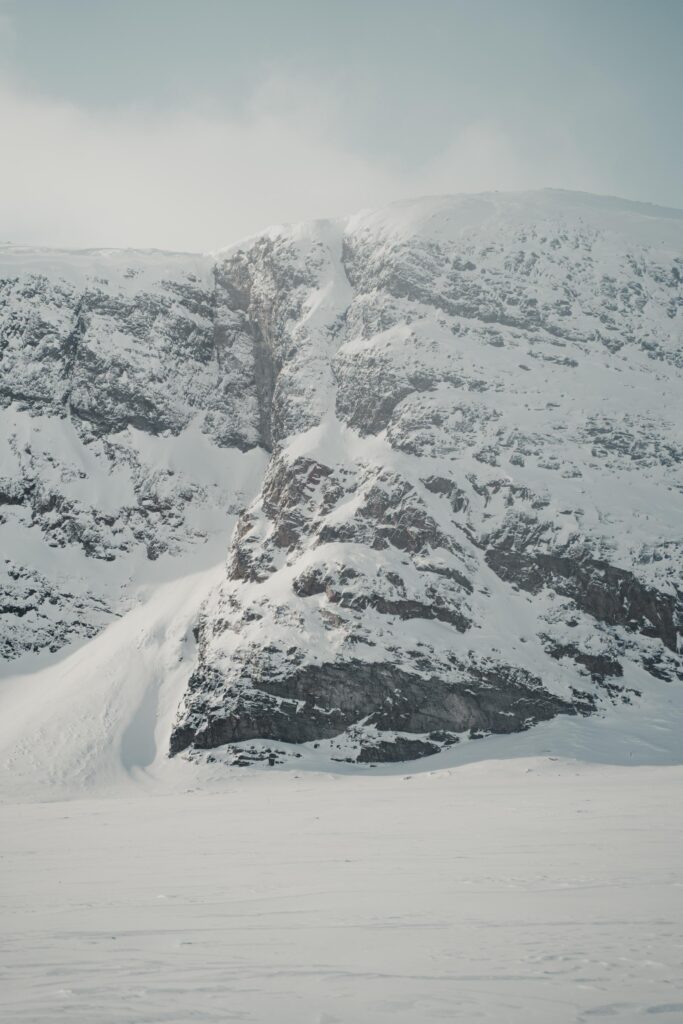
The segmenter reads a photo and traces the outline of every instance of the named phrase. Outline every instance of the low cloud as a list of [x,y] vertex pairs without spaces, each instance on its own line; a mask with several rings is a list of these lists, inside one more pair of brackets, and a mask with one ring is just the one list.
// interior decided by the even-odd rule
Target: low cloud
[[63,246],[143,246],[195,250],[216,249],[273,223],[337,215],[415,195],[449,192],[542,187],[546,185],[586,187],[579,159],[559,140],[549,140],[547,158],[525,154],[498,124],[474,124],[443,141],[442,151],[409,168],[357,150],[344,139],[336,100],[315,88],[275,79],[259,90],[238,117],[207,107],[170,112],[133,109],[97,112],[48,97],[33,95],[9,81],[0,84],[0,127],[4,149],[0,171],[0,240]]

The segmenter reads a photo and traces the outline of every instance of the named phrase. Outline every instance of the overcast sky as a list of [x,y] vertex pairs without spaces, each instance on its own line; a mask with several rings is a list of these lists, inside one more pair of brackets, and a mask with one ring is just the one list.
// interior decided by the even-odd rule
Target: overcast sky
[[218,248],[273,223],[341,214],[412,195],[550,186],[588,190],[683,208],[683,132],[681,128],[683,0],[129,0],[0,0],[0,240],[70,246],[149,246],[193,250]]

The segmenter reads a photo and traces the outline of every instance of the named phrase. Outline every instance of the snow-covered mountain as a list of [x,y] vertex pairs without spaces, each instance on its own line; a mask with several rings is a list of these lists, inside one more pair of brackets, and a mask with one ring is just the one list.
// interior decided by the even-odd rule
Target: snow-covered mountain
[[[427,755],[488,733],[512,733],[557,716],[614,716],[635,726],[649,700],[662,709],[683,707],[680,638],[683,619],[683,212],[575,193],[545,192],[424,199],[336,221],[276,228],[212,257],[150,252],[59,253],[6,246],[0,252],[0,570],[0,643],[7,679],[0,746],[14,764],[53,744],[76,743],[82,766],[108,749],[139,765],[170,753],[196,757],[287,756],[301,742],[318,756],[374,762]],[[159,658],[130,655],[141,646]]]
[[46,649],[54,653],[75,638],[94,636],[113,616],[125,610],[135,589],[148,580],[177,574],[177,568],[156,566],[158,559],[195,552],[215,536],[223,549],[232,519],[252,496],[265,466],[248,402],[230,391],[239,387],[238,375],[221,364],[211,261],[203,257],[133,252],[62,253],[6,247],[0,250],[0,417],[0,494],[3,577],[0,653],[5,659]]

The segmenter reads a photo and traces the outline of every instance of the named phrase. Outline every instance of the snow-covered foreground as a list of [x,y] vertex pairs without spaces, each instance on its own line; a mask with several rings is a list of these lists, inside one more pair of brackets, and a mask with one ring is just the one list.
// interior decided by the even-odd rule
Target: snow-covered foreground
[[135,1024],[237,1021],[312,1024],[443,1021],[557,1024],[605,1019],[626,1022],[683,1020],[683,816],[680,798],[683,766],[619,767],[539,758],[475,763],[451,769],[390,775],[231,770],[207,789],[178,792],[144,781],[115,797],[44,803],[4,804],[0,809],[2,884],[0,1017],[14,1024],[61,1021],[71,1024]]

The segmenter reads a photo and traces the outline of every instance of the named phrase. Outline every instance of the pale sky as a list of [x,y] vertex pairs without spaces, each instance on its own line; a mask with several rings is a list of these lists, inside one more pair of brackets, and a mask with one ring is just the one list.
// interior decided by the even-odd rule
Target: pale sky
[[683,0],[278,0],[0,0],[0,241],[67,246],[139,246],[199,250],[214,250],[273,223],[337,215],[423,194],[546,187],[576,188],[683,208],[682,58]]

